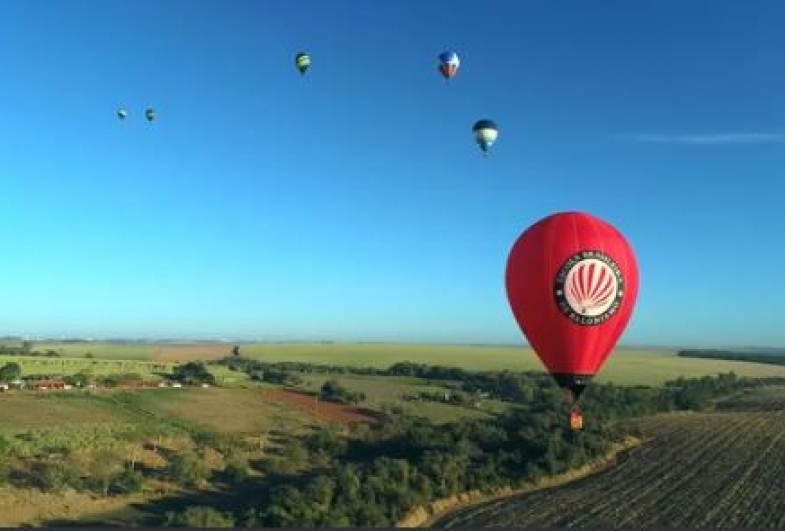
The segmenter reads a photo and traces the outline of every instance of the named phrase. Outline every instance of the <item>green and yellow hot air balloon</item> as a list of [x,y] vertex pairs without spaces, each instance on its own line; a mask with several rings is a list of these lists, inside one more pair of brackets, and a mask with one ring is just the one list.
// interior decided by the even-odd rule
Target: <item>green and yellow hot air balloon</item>
[[309,54],[302,52],[296,55],[295,59],[295,63],[297,68],[302,75],[309,69],[311,63],[311,59]]

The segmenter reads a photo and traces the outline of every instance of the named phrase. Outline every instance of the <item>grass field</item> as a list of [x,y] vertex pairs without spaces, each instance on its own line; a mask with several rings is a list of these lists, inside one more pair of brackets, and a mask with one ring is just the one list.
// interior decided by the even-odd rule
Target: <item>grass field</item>
[[172,365],[158,362],[135,360],[100,359],[68,358],[57,358],[1,355],[0,364],[15,362],[21,366],[23,375],[32,374],[72,374],[88,368],[95,374],[100,375],[127,372],[137,373],[148,379],[156,372],[165,372],[171,369]]
[[288,411],[284,408],[266,403],[259,398],[259,392],[252,390],[210,388],[206,389],[155,389],[138,393],[139,404],[160,414],[184,419],[202,425],[211,430],[221,433],[259,433],[270,429],[279,424],[278,429],[293,430],[295,426],[305,424],[305,419],[298,418],[294,411]]
[[87,353],[92,354],[95,358],[110,359],[135,360],[152,360],[155,346],[140,344],[117,344],[96,342],[87,344],[83,343],[55,343],[43,342],[34,344],[34,349],[44,351],[51,349],[60,353],[65,357],[74,357],[83,358]]
[[634,450],[616,466],[606,472],[559,487],[458,511],[436,522],[433,527],[599,527],[721,528],[785,528],[785,499],[781,496],[785,485],[785,462],[781,458],[785,448],[785,390],[753,394],[730,403],[727,408],[713,413],[657,416],[640,422],[644,433],[657,439],[650,445]]
[[[488,400],[484,402],[482,410],[473,409],[435,402],[406,402],[401,400],[401,394],[416,394],[422,392],[434,393],[448,390],[447,388],[436,384],[429,385],[423,380],[412,378],[378,377],[359,375],[328,376],[335,379],[342,386],[354,392],[363,392],[366,396],[366,401],[361,405],[373,409],[380,409],[385,405],[393,404],[401,407],[409,413],[425,417],[436,423],[449,422],[463,418],[487,417],[489,413],[503,410],[508,406],[500,402]],[[316,391],[328,377],[327,375],[307,374],[302,377],[310,384],[309,389]]]
[[106,425],[112,423],[124,423],[134,420],[126,412],[104,401],[83,393],[76,395],[38,393],[5,393],[0,396],[0,433],[17,433],[30,429],[53,428],[75,426]]
[[[539,360],[529,348],[464,346],[377,344],[247,344],[239,346],[243,356],[272,362],[295,361],[337,365],[387,367],[397,362],[412,361],[434,365],[455,366],[471,370],[544,370]],[[41,343],[34,347],[43,350],[51,348],[76,357],[70,360],[46,358],[25,358],[24,372],[44,372],[44,368],[62,368],[76,372],[80,367],[91,366],[96,373],[117,371],[123,366],[121,360],[136,360],[136,365],[126,365],[133,372],[151,372],[153,365],[144,365],[143,361],[169,364],[196,359],[217,359],[230,354],[232,345],[225,344],[169,345],[67,344]],[[618,349],[609,359],[596,381],[611,381],[623,385],[657,385],[680,376],[693,377],[732,371],[741,376],[785,376],[785,367],[746,362],[677,357],[674,351]],[[101,359],[85,360],[84,355],[88,352]],[[20,358],[3,356],[0,362]],[[239,377],[238,372],[229,377]]]
[[[0,433],[17,433],[29,430],[68,431],[76,427],[82,428],[89,427],[100,429],[110,425],[125,426],[136,424],[143,428],[151,423],[153,418],[165,422],[169,419],[181,419],[220,433],[252,433],[269,428],[275,419],[280,419],[284,428],[303,423],[303,419],[297,417],[296,412],[265,403],[260,399],[258,390],[211,388],[194,388],[180,389],[166,388],[134,391],[105,390],[92,392],[80,391],[5,393],[0,395]],[[119,396],[133,397],[132,401],[114,399]]]

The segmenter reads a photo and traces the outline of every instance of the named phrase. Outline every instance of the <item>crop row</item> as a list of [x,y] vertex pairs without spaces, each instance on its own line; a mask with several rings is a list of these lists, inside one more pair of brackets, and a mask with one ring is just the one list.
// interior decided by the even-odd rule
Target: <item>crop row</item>
[[785,453],[785,398],[773,396],[742,402],[747,406],[755,406],[754,411],[727,410],[711,413],[665,416],[645,422],[645,431],[657,438],[651,445],[633,451],[614,468],[601,474],[565,486],[493,503],[457,513],[438,522],[438,526],[595,527],[702,527],[784,527],[785,522],[785,462],[779,457]]

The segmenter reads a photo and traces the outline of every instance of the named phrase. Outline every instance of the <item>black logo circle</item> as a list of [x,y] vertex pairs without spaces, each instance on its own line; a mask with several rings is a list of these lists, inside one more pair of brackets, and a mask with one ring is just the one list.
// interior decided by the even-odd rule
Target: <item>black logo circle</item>
[[562,313],[577,325],[586,326],[596,326],[604,323],[613,317],[617,312],[624,294],[624,281],[623,276],[616,262],[604,252],[595,250],[583,250],[573,255],[565,261],[557,273],[554,284],[554,295],[557,306]]

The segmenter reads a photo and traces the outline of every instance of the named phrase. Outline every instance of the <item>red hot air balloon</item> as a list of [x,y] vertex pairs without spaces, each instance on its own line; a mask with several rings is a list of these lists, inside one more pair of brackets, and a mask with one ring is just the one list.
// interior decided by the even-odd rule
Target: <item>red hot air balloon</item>
[[587,213],[568,212],[554,214],[535,223],[522,234],[511,249],[506,268],[506,290],[513,314],[523,333],[538,356],[561,388],[565,390],[568,402],[574,404],[571,416],[571,427],[576,430],[582,429],[582,417],[577,403],[583,391],[604,363],[623,332],[632,314],[638,291],[638,271],[635,256],[624,236],[611,225]]

